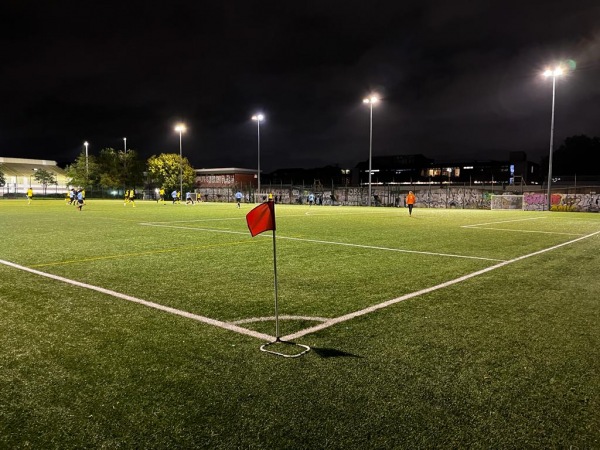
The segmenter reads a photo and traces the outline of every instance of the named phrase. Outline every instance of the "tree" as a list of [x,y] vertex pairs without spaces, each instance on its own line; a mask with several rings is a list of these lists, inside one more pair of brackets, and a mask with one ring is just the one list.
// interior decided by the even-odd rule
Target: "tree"
[[124,162],[124,177],[125,185],[129,187],[133,187],[142,185],[144,180],[145,161],[139,158],[138,152],[130,148],[125,154],[121,155]]
[[98,166],[99,184],[104,188],[118,188],[122,187],[125,181],[124,166],[121,160],[120,154],[123,153],[112,148],[103,148],[97,158]]
[[0,164],[0,187],[4,187],[6,183],[5,175],[2,170],[2,166]]
[[181,166],[183,176],[182,177],[184,190],[192,188],[195,183],[195,172],[186,157],[180,159],[180,155],[171,153],[167,154],[164,153],[157,156],[153,155],[148,159],[147,166],[149,177],[155,185],[163,187],[168,190],[180,190],[180,168]]
[[67,176],[69,179],[68,184],[75,186],[80,186],[85,187],[96,184],[99,177],[99,168],[96,159],[93,155],[89,155],[86,160],[85,152],[82,151],[75,161],[75,162],[66,167]]
[[122,151],[111,148],[105,148],[101,150],[97,159],[99,168],[99,182],[102,187],[107,188],[123,188],[139,186],[143,183],[143,178],[144,162],[140,160],[135,150]]
[[[591,138],[585,135],[578,135],[565,138],[564,142],[553,154],[553,174],[557,176],[590,175],[600,175],[600,137],[595,137]],[[543,158],[543,164],[547,172],[548,166],[548,157]]]
[[35,171],[34,179],[43,186],[43,194],[46,195],[47,187],[49,185],[56,185],[57,183],[56,177],[54,173],[47,171],[46,169],[40,168]]

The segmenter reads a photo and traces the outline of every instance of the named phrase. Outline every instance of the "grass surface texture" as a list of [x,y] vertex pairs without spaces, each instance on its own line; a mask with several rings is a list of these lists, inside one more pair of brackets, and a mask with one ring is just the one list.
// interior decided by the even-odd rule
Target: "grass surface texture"
[[[600,448],[600,214],[418,209],[409,217],[407,209],[276,205],[277,323],[275,317],[273,233],[250,237],[244,216],[255,204],[218,204],[177,205],[138,201],[135,208],[117,201],[89,200],[81,212],[59,200],[0,200],[0,448],[188,448],[235,449],[542,448]],[[261,345],[279,338],[312,348],[301,357],[287,358],[261,351]],[[303,348],[279,342],[267,348],[292,356]]]

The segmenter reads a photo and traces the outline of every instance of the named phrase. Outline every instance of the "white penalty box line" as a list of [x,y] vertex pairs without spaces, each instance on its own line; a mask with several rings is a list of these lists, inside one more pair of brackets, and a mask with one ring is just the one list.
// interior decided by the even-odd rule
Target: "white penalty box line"
[[506,223],[529,221],[542,219],[546,219],[548,217],[535,217],[533,218],[528,218],[508,220],[498,221],[476,224],[466,225],[462,225],[461,228],[480,229],[511,232],[524,233],[549,234],[557,235],[576,236],[584,236],[580,233],[554,232],[550,231],[515,229],[491,227],[487,225],[494,225]]

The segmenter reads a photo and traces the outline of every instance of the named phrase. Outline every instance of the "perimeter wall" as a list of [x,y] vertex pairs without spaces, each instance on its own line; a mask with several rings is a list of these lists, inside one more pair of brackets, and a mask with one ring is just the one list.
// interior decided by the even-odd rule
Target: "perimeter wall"
[[[314,193],[316,205],[337,205],[366,206],[368,197],[368,187],[338,187],[313,190],[303,186],[268,186],[259,193],[251,189],[241,189],[246,202],[255,202],[265,200],[271,193],[277,202],[285,204],[306,204],[310,193]],[[412,189],[417,198],[416,208],[435,208],[480,209],[490,209],[491,195],[499,195],[504,192],[497,190],[467,187],[437,187],[427,186],[423,187],[413,186]],[[551,210],[563,211],[600,212],[600,195],[590,189],[590,193],[551,193]],[[395,186],[372,186],[372,204],[376,206],[390,206],[403,207],[408,188]],[[234,188],[201,188],[196,191],[203,201],[234,202]],[[523,210],[542,211],[547,209],[546,193],[524,191],[523,196]],[[521,194],[521,192],[505,192],[505,194]]]

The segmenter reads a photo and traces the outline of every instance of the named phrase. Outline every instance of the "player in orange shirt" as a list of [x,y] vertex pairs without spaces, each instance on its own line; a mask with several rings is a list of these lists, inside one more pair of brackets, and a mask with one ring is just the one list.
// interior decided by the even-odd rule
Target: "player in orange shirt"
[[409,209],[409,216],[411,216],[413,207],[416,201],[416,198],[413,192],[411,191],[410,190],[408,194],[406,197],[406,203]]

